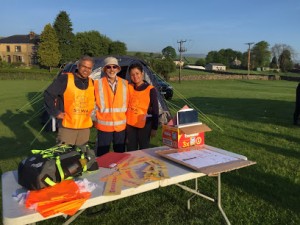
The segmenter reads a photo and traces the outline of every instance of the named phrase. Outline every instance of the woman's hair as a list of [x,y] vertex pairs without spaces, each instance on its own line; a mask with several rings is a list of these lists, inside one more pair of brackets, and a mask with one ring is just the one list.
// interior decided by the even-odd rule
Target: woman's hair
[[131,64],[129,67],[129,72],[133,69],[135,68],[141,71],[142,73],[143,71],[143,66],[139,63],[138,62]]

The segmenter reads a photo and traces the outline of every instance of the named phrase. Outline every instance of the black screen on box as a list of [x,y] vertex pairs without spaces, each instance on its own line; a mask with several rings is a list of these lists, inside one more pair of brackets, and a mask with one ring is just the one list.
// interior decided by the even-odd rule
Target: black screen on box
[[180,125],[185,124],[198,122],[198,112],[195,110],[189,110],[187,111],[180,111],[176,112],[178,113],[178,119],[177,124]]

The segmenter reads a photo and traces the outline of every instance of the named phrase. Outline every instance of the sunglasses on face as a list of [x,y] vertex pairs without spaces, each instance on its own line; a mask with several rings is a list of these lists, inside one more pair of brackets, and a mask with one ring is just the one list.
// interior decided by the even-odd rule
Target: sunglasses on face
[[107,69],[117,69],[119,67],[116,65],[108,66],[110,65],[104,67]]

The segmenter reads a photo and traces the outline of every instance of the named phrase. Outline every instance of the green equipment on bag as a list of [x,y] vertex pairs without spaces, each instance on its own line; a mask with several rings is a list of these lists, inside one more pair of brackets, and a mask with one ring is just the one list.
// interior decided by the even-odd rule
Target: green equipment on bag
[[29,190],[36,190],[41,189],[48,186],[52,186],[64,180],[73,178],[81,175],[83,172],[88,171],[98,170],[98,166],[95,155],[94,151],[90,149],[88,145],[80,146],[60,145],[48,149],[42,150],[32,150],[32,156],[28,157],[21,162],[18,167],[18,183]]

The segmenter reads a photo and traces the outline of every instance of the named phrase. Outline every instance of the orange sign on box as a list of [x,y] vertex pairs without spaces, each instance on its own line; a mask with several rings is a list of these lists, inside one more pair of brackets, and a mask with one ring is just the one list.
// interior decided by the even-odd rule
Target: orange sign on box
[[212,130],[207,126],[204,124],[200,124],[202,125],[197,125],[188,127],[180,128],[170,125],[163,125],[162,136],[164,146],[165,145],[169,146],[173,148],[185,148],[193,146],[203,145],[205,140],[204,132]]

